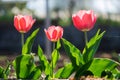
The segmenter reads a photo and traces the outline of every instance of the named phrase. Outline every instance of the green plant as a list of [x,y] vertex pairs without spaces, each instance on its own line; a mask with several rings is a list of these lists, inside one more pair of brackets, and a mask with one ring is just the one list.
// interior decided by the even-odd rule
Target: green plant
[[38,79],[40,77],[41,73],[41,71],[38,66],[37,67],[34,60],[34,56],[31,52],[32,47],[35,37],[36,37],[39,30],[40,29],[36,29],[27,39],[25,43],[22,48],[22,54],[16,57],[17,58],[13,61],[13,65],[15,69],[17,79]]
[[[72,44],[65,39],[62,39],[62,42],[64,46],[64,48],[68,55],[71,61],[72,66],[70,70],[73,72],[77,72],[75,74],[75,78],[77,79],[82,76],[87,75],[91,75],[99,77],[103,77],[103,72],[110,71],[111,73],[110,77],[111,75],[112,77],[110,78],[120,78],[118,75],[119,73],[120,75],[120,71],[117,68],[117,66],[120,66],[120,63],[119,63],[116,61],[110,59],[104,58],[94,58],[94,54],[95,54],[99,46],[101,40],[105,32],[100,33],[100,31],[99,29],[95,36],[94,35],[86,45],[82,53],[80,53],[82,52],[78,49]],[[66,77],[62,77],[62,78],[66,78],[69,76],[64,76]],[[107,73],[105,76],[104,74],[104,77],[108,75]]]

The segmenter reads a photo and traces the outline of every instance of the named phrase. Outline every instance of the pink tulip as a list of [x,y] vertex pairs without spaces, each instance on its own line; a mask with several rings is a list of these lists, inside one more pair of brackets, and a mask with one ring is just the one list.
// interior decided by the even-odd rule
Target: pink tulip
[[55,42],[59,40],[61,37],[62,39],[63,33],[63,28],[59,26],[50,26],[47,31],[45,28],[44,30],[47,37],[50,41]]
[[92,10],[87,10],[89,11],[83,10],[81,10],[75,14],[72,15],[72,20],[74,25],[78,30],[83,31],[88,31],[92,29],[93,28],[97,18],[95,14],[94,14]]
[[28,16],[27,14],[26,16],[20,15],[16,15],[18,16],[14,16],[14,25],[17,30],[21,33],[25,33],[29,31],[32,27],[35,21],[36,20],[31,17],[33,16]]

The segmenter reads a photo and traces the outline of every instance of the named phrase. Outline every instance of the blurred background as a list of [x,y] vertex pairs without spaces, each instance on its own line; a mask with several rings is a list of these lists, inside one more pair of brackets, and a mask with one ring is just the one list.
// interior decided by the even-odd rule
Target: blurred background
[[[38,29],[39,26],[40,30],[36,38],[34,43],[32,52],[36,53],[37,51],[37,46],[40,45],[45,52],[46,53],[49,55],[51,50],[51,46],[52,44],[47,40],[44,32],[44,28],[48,28],[51,25],[59,25],[63,27],[64,29],[64,33],[63,37],[65,38],[72,43],[81,50],[83,50],[84,46],[84,36],[83,32],[78,31],[74,26],[71,20],[71,18],[72,14],[78,11],[83,9],[87,10],[92,9],[96,13],[98,18],[94,28],[90,31],[88,33],[89,40],[92,36],[94,36],[98,29],[99,28],[103,31],[105,30],[106,32],[100,44],[98,51],[99,52],[111,53],[112,52],[119,53],[120,51],[120,6],[120,0],[0,0],[0,54],[3,55],[14,55],[21,54],[21,36],[19,32],[15,29],[13,23],[14,15],[21,14],[28,15],[32,15],[36,20],[36,21],[32,28],[29,32],[25,34],[25,40],[37,27]],[[61,49],[61,52],[65,50]]]

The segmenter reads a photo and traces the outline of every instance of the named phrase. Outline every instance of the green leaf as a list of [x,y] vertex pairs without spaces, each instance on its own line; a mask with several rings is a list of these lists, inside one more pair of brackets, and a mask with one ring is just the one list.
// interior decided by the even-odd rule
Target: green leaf
[[62,73],[64,69],[64,67],[61,67],[63,68],[58,69],[56,73],[55,74],[55,78],[60,78]]
[[115,79],[120,79],[120,70],[116,68],[113,70],[112,69],[112,73]]
[[72,64],[73,63],[68,63],[70,64],[66,64],[63,68],[61,68],[56,72],[55,76],[56,78],[60,78],[67,79],[75,70]]
[[4,69],[4,73],[6,74],[7,77],[10,73],[10,71],[11,67],[10,69],[11,65],[10,62],[7,62],[7,66],[5,70]]
[[74,66],[81,66],[79,65],[84,64],[83,57],[79,49],[78,50],[75,46],[65,39],[62,38],[62,43],[63,41],[64,48],[67,53],[67,54],[69,57],[71,61]]
[[94,55],[96,52],[99,46],[101,40],[105,32],[105,31],[101,33],[100,34],[100,30],[98,30],[98,31],[94,37],[92,38],[91,39],[87,44],[84,49],[83,52],[83,58],[85,62],[87,62],[92,59],[93,59]]
[[52,58],[51,65],[53,68],[53,70],[56,66],[57,62],[60,57],[60,55],[57,49],[54,49],[52,53]]
[[35,67],[31,73],[30,76],[29,80],[30,79],[39,79],[39,78],[41,74],[41,70],[37,67]]
[[6,78],[6,73],[5,75],[4,70],[0,65],[0,78]]
[[[77,79],[81,76],[85,76],[87,74],[84,72],[87,72],[89,67],[90,67],[90,66],[92,62],[92,60],[90,60],[90,61],[79,67],[78,68],[76,71],[75,78]],[[85,73],[85,74],[84,75],[84,73]]]
[[91,64],[91,65],[88,70],[90,70],[94,75],[95,76],[101,77],[102,72],[106,70],[111,71],[115,69],[116,66],[117,68],[118,64],[120,67],[120,64],[117,62],[110,59],[104,58],[94,58],[92,63]]
[[27,39],[25,43],[22,48],[22,52],[23,56],[25,54],[30,54],[31,52],[32,47],[35,37],[36,37],[39,30],[39,28],[35,30]]
[[10,72],[10,65],[11,67],[10,63],[8,63],[6,69],[2,69],[4,68],[0,67],[0,78],[7,79]]
[[41,67],[41,71],[44,71],[47,76],[49,75],[50,77],[52,70],[48,61],[46,57],[43,53],[42,48],[41,50],[40,46],[38,46],[38,54],[41,66],[40,69]]
[[16,73],[18,79],[30,79],[30,75],[32,71],[33,72],[35,68],[36,67],[34,62],[32,61],[34,60],[32,55],[27,54],[25,55],[21,55],[17,57],[16,58],[13,62],[13,65],[15,69]]

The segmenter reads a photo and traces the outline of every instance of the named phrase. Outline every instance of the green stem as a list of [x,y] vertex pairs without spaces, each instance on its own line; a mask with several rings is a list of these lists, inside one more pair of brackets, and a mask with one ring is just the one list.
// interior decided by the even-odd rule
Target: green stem
[[23,48],[24,42],[24,33],[21,33],[21,44]]
[[85,41],[85,45],[87,45],[88,41],[87,35],[87,31],[84,31]]
[[55,47],[56,42],[53,42],[53,49],[54,51]]
[[[53,60],[51,56],[52,64],[52,78],[54,78],[54,73],[53,64]],[[55,48],[55,42],[53,42],[53,52]]]

